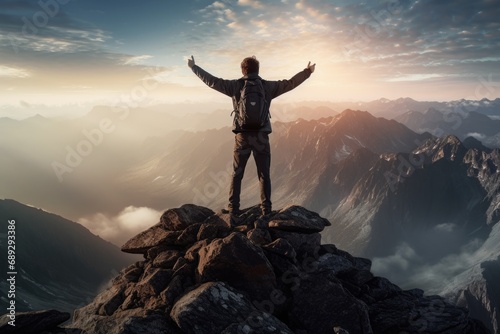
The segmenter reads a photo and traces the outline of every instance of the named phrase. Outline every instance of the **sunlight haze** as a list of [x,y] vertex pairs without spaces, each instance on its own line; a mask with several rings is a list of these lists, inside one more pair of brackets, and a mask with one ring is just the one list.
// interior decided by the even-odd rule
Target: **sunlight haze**
[[3,92],[0,114],[8,105],[24,116],[44,112],[42,107],[65,106],[90,110],[94,104],[136,104],[227,101],[215,91],[206,90],[186,65],[186,59],[193,54],[197,63],[212,74],[229,79],[240,78],[239,64],[244,57],[254,54],[261,62],[261,75],[268,79],[288,79],[310,61],[317,63],[317,70],[309,84],[299,89],[290,97],[285,96],[281,100],[368,101],[383,97],[391,99],[407,96],[418,100],[491,99],[498,97],[496,80],[500,71],[497,10],[494,1],[378,1],[374,2],[310,0],[253,1],[249,0],[191,1],[136,1],[124,3],[120,1],[90,1],[49,0],[45,1],[0,1],[0,10],[4,18],[0,24],[0,87]]

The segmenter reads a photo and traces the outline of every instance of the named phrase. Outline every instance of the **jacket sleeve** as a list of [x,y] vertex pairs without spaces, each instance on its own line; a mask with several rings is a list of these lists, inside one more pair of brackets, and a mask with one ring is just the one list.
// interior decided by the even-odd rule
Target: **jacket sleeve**
[[195,64],[192,68],[192,70],[207,86],[220,92],[231,97],[235,96],[239,85],[237,80],[227,80],[215,77]]
[[271,90],[270,94],[272,99],[291,90],[298,86],[307,79],[309,78],[312,72],[308,69],[304,69],[304,70],[298,73],[288,80],[271,81]]

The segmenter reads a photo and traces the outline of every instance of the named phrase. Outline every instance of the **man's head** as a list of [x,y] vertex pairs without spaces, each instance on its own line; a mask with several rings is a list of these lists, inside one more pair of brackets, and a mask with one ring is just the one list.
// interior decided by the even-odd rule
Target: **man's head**
[[241,64],[241,68],[243,75],[247,75],[251,73],[259,74],[259,62],[254,55],[251,57],[244,58]]

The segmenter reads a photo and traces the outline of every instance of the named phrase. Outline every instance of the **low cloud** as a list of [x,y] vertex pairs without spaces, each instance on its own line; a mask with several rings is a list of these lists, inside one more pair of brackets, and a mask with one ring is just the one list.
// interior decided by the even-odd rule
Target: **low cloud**
[[472,132],[465,135],[468,137],[472,137],[478,140],[480,140],[480,141],[485,139],[486,137],[486,135],[476,132]]
[[[420,288],[424,290],[426,294],[439,294],[444,295],[458,291],[471,283],[476,275],[481,275],[480,265],[485,262],[498,259],[500,252],[500,224],[496,224],[486,241],[478,239],[471,240],[455,252],[432,261],[426,260],[408,243],[404,243],[399,246],[393,255],[373,259],[372,271],[377,275],[389,278],[394,283],[405,289]],[[438,230],[442,231],[452,229],[450,224],[442,224]]]
[[123,245],[127,240],[150,227],[158,222],[161,215],[161,212],[145,207],[140,207],[128,206],[115,216],[110,217],[102,213],[99,213],[89,217],[79,219],[78,222],[89,229],[93,233],[110,242],[119,246]]
[[456,227],[456,225],[451,223],[443,223],[445,224],[440,224],[435,226],[434,228],[436,231],[449,232],[453,232]]
[[412,262],[418,259],[418,257],[414,249],[410,245],[406,243],[402,243],[396,250],[395,254],[382,258],[374,258],[372,262],[372,268],[374,272],[379,272],[383,273],[390,272],[399,272],[408,270]]

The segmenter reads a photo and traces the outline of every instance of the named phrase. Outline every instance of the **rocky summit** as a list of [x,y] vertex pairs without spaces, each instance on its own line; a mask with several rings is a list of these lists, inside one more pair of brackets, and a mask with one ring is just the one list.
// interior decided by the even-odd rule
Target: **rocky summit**
[[[44,327],[45,333],[153,334],[160,333],[183,334],[240,334],[260,333],[299,334],[431,333],[468,334],[489,332],[477,321],[470,318],[466,309],[451,305],[439,296],[425,296],[422,290],[403,290],[386,279],[371,274],[371,260],[352,256],[330,244],[322,245],[320,233],[331,222],[300,206],[291,206],[262,217],[258,207],[248,208],[237,218],[222,212],[216,213],[207,208],[189,204],[165,212],[157,224],[129,240],[122,248],[122,252],[143,254],[144,259],[122,270],[91,303],[75,311],[71,325],[51,329]],[[18,333],[33,332],[33,322],[26,321],[26,328],[15,327]]]

